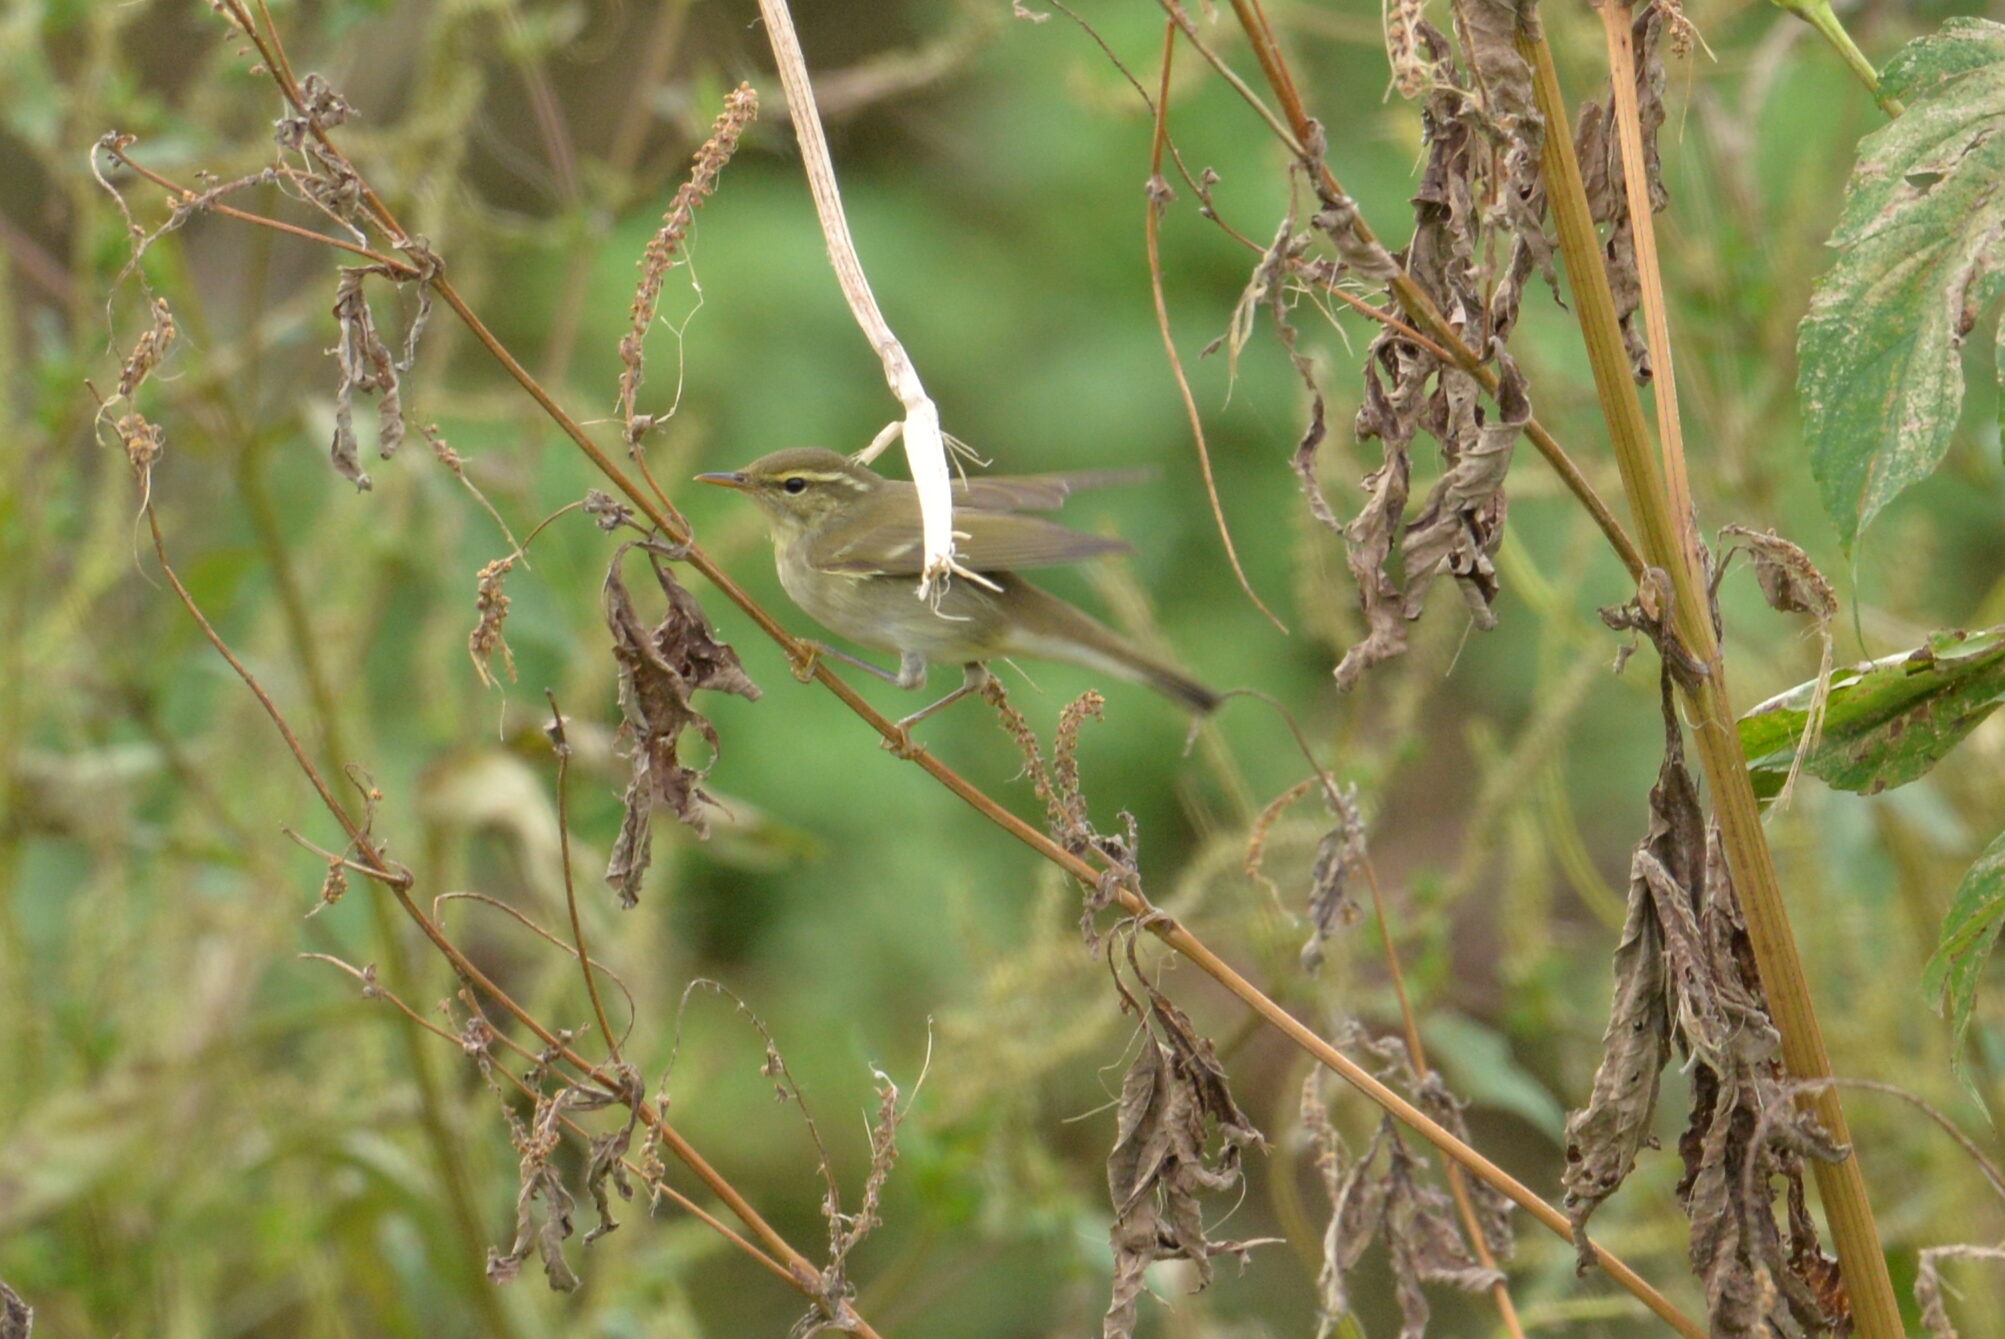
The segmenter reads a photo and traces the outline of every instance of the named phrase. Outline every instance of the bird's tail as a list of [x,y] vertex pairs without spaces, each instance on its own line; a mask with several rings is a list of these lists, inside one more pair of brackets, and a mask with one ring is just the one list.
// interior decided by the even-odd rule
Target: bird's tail
[[1155,658],[1077,607],[1027,583],[1020,583],[1019,599],[1035,599],[1044,606],[1039,622],[1047,631],[1022,637],[1022,644],[1011,648],[1011,653],[1074,664],[1084,668],[1105,672],[1149,687],[1198,714],[1209,714],[1224,700],[1219,695],[1174,666]]

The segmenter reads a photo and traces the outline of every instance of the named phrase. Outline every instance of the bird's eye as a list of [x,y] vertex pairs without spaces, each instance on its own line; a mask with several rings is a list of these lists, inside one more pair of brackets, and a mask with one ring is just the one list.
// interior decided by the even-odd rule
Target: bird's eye
[[795,476],[784,480],[782,486],[787,493],[797,495],[805,491],[806,481],[803,477]]

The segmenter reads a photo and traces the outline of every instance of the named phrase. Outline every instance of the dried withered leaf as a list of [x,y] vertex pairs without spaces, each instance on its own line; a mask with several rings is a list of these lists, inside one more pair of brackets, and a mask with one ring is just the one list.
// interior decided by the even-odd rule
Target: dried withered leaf
[[[1419,1180],[1417,1161],[1390,1118],[1383,1120],[1363,1156],[1346,1164],[1346,1152],[1318,1097],[1316,1075],[1305,1083],[1300,1112],[1332,1210],[1324,1236],[1319,1278],[1318,1339],[1328,1339],[1349,1309],[1346,1279],[1373,1240],[1384,1239],[1402,1318],[1402,1339],[1421,1339],[1430,1313],[1423,1285],[1444,1284],[1468,1291],[1486,1290],[1502,1280],[1503,1274],[1476,1261],[1455,1221],[1449,1196]],[[1396,1045],[1383,1051],[1404,1066],[1404,1048]]]
[[[1716,825],[1706,822],[1688,769],[1672,695],[1673,665],[1666,659],[1660,677],[1666,743],[1664,762],[1651,796],[1650,828],[1633,856],[1628,917],[1616,956],[1616,994],[1590,1104],[1569,1118],[1565,1205],[1576,1230],[1583,1270],[1593,1263],[1585,1221],[1625,1178],[1649,1138],[1659,1079],[1673,1040],[1690,1056],[1692,1111],[1678,1146],[1686,1169],[1678,1190],[1690,1224],[1689,1259],[1706,1292],[1711,1333],[1729,1337],[1809,1336],[1841,1330],[1850,1314],[1834,1265],[1823,1252],[1803,1201],[1802,1159],[1836,1160],[1845,1156],[1790,1085]],[[1786,1224],[1776,1216],[1777,1180],[1789,1204]]]
[[0,1339],[29,1339],[32,1333],[34,1312],[6,1282],[0,1280]]
[[1346,1163],[1347,1149],[1331,1124],[1318,1093],[1318,1075],[1312,1073],[1305,1082],[1300,1111],[1332,1209],[1325,1231],[1317,1286],[1319,1294],[1317,1339],[1327,1339],[1350,1309],[1345,1280],[1377,1233],[1384,1218],[1388,1181],[1371,1170],[1388,1133],[1382,1124],[1362,1158]]
[[[1841,1329],[1850,1312],[1834,1260],[1823,1253],[1804,1201],[1802,1158],[1835,1161],[1845,1156],[1807,1107],[1799,1106],[1783,1069],[1779,1037],[1762,1002],[1755,964],[1716,829],[1710,830],[1699,917],[1716,978],[1708,998],[1680,996],[1680,1020],[1698,1019],[1710,1004],[1711,1052],[1701,1049],[1696,1028],[1685,1029],[1694,1048],[1692,1115],[1679,1147],[1687,1169],[1678,1189],[1692,1227],[1687,1256],[1706,1290],[1711,1329],[1722,1336],[1815,1335]],[[1781,1179],[1788,1199],[1787,1229],[1777,1221],[1771,1182]]]
[[1406,650],[1406,619],[1400,590],[1387,570],[1408,500],[1411,473],[1410,446],[1419,424],[1426,378],[1433,369],[1432,358],[1413,345],[1381,339],[1376,342],[1365,372],[1364,398],[1356,417],[1355,432],[1360,441],[1378,438],[1383,442],[1383,462],[1362,480],[1368,501],[1345,529],[1346,559],[1357,586],[1368,632],[1364,640],[1349,648],[1334,673],[1339,689],[1348,691],[1372,667]]
[[619,893],[623,907],[637,905],[639,887],[652,859],[652,790],[648,779],[637,776],[630,780],[622,796],[622,821],[608,861],[606,882]]
[[[1124,1079],[1118,1107],[1117,1138],[1107,1160],[1109,1190],[1116,1217],[1110,1235],[1115,1259],[1109,1307],[1103,1319],[1103,1339],[1132,1339],[1146,1268],[1158,1260],[1183,1259],[1193,1263],[1201,1290],[1212,1277],[1211,1256],[1228,1253],[1243,1256],[1256,1242],[1212,1242],[1205,1237],[1199,1195],[1230,1190],[1240,1183],[1242,1149],[1264,1147],[1264,1140],[1235,1102],[1210,1042],[1197,1034],[1186,1016],[1137,972],[1149,1002],[1140,1005],[1115,978],[1126,1008],[1143,1016],[1140,1051]],[[1206,1152],[1212,1130],[1218,1137],[1218,1152],[1210,1158]]]
[[[1479,1178],[1464,1176],[1464,1186],[1485,1244],[1495,1259],[1508,1260],[1514,1253],[1516,1240],[1512,1220],[1515,1204],[1499,1190]],[[1473,1144],[1465,1113],[1467,1103],[1448,1088],[1438,1071],[1429,1071],[1412,1089],[1412,1098],[1420,1108],[1465,1144]]]
[[[620,1226],[612,1216],[608,1181],[623,1200],[631,1201],[634,1193],[625,1160],[639,1120],[639,1101],[627,1101],[628,1119],[618,1128],[592,1136],[584,1182],[594,1204],[599,1223],[585,1235],[584,1242],[587,1246]],[[643,1085],[639,1074],[628,1067],[622,1066],[628,1093],[637,1094]]]
[[[1413,201],[1416,222],[1412,238],[1397,260],[1466,344],[1496,366],[1501,381],[1497,413],[1482,414],[1477,381],[1389,326],[1380,333],[1367,360],[1356,435],[1382,442],[1382,463],[1363,480],[1368,501],[1345,530],[1348,564],[1358,585],[1367,636],[1347,651],[1335,674],[1340,688],[1349,689],[1373,666],[1405,651],[1406,623],[1419,616],[1428,585],[1444,572],[1455,577],[1479,626],[1492,626],[1497,577],[1491,561],[1506,519],[1502,483],[1516,435],[1530,416],[1523,385],[1503,349],[1515,325],[1524,285],[1535,269],[1552,277],[1552,246],[1544,231],[1544,197],[1538,167],[1545,129],[1531,95],[1530,70],[1514,47],[1515,34],[1534,18],[1510,0],[1482,0],[1458,8],[1457,29],[1468,43],[1458,59],[1444,34],[1421,18],[1410,24],[1417,59],[1434,71],[1423,114],[1429,154]],[[1422,430],[1441,444],[1446,468],[1418,518],[1406,523],[1412,440]],[[1316,222],[1334,237],[1345,260],[1341,229],[1345,201],[1326,191]]]
[[[1507,508],[1503,487],[1517,438],[1532,414],[1523,377],[1510,357],[1500,349],[1495,352],[1500,378],[1496,417],[1470,429],[1458,428],[1454,435],[1464,443],[1417,516],[1407,527],[1402,546],[1405,565],[1405,617],[1418,618],[1427,587],[1443,572],[1457,580],[1478,628],[1487,629],[1496,625],[1491,607],[1499,588],[1492,558],[1501,541]],[[1461,405],[1474,401],[1474,383],[1464,373],[1443,371],[1443,386],[1466,392]]]
[[720,743],[711,723],[691,706],[690,697],[698,688],[734,693],[756,701],[761,692],[744,673],[734,650],[714,638],[699,603],[674,577],[657,554],[647,555],[667,603],[662,619],[652,630],[643,626],[619,570],[629,544],[615,552],[603,589],[607,621],[613,638],[624,730],[632,740],[632,775],[625,797],[626,813],[606,877],[626,907],[635,904],[650,852],[648,814],[656,801],[666,804],[702,837],[708,834],[701,783],[706,772],[683,764],[679,752],[682,733],[693,726],[707,742],[714,757]]
[[1320,838],[1312,864],[1309,906],[1310,936],[1300,952],[1304,971],[1315,972],[1324,960],[1324,944],[1340,925],[1350,925],[1361,915],[1354,895],[1349,888],[1351,877],[1361,868],[1367,856],[1363,822],[1352,791],[1326,789],[1326,796],[1335,811],[1336,823]]
[[379,392],[379,454],[385,459],[392,457],[405,432],[397,365],[380,336],[362,286],[366,274],[385,272],[378,266],[342,267],[332,310],[338,326],[338,339],[333,351],[341,375],[335,396],[335,427],[330,452],[336,471],[366,492],[373,483],[359,462],[359,448],[353,425],[353,403],[356,392]]
[[1649,874],[1660,870],[1675,886],[1694,887],[1702,874],[1705,855],[1704,822],[1695,785],[1685,763],[1682,739],[1667,677],[1662,686],[1666,754],[1651,792],[1649,828],[1633,855],[1626,920],[1614,956],[1615,990],[1600,1063],[1587,1107],[1570,1115],[1566,1129],[1565,1206],[1576,1233],[1583,1271],[1595,1262],[1584,1228],[1590,1215],[1627,1177],[1641,1149],[1652,1142],[1651,1128],[1662,1069],[1670,1054],[1671,1030],[1669,970],[1665,952],[1665,936]]
[[1399,272],[1399,265],[1385,247],[1360,227],[1361,218],[1354,200],[1346,195],[1332,193],[1324,197],[1324,207],[1310,218],[1314,228],[1328,237],[1335,248],[1341,265],[1359,278],[1385,281]]
[[[1418,1067],[1404,1037],[1393,1033],[1374,1037],[1352,1019],[1339,1030],[1337,1044],[1347,1050],[1362,1051],[1375,1058],[1374,1072],[1379,1079],[1405,1094],[1416,1105],[1466,1144],[1471,1142],[1465,1114],[1466,1102],[1454,1095],[1438,1072]],[[1485,1243],[1497,1259],[1508,1259],[1514,1252],[1515,1236],[1511,1223],[1513,1202],[1485,1182],[1465,1176],[1464,1185]],[[1396,1137],[1396,1127],[1388,1131]]]
[[1775,803],[1786,804],[1806,759],[1815,752],[1821,739],[1830,692],[1834,655],[1833,622],[1840,607],[1834,590],[1801,547],[1769,530],[1761,533],[1740,525],[1728,525],[1722,529],[1722,537],[1732,536],[1740,543],[1728,550],[1721,566],[1722,575],[1733,554],[1743,548],[1752,556],[1757,581],[1769,606],[1779,612],[1807,614],[1813,618],[1820,643],[1820,664],[1806,712],[1804,727]]
[[1727,555],[1744,548],[1753,560],[1757,580],[1769,605],[1779,612],[1806,613],[1825,623],[1836,616],[1839,606],[1834,590],[1801,547],[1775,533],[1772,529],[1762,533],[1735,523],[1722,528],[1721,534],[1740,541]]
[[[2005,1261],[2005,1246],[1987,1246],[1971,1244],[1953,1244],[1920,1250],[1914,1293],[1921,1314],[1920,1318],[1932,1339],[1958,1339],[1958,1332],[1949,1317],[1943,1296],[1944,1286],[1941,1276],[1941,1262],[1951,1259]],[[5,1293],[4,1285],[0,1285],[0,1293]]]
[[336,219],[352,221],[362,205],[364,185],[350,164],[315,133],[342,124],[356,111],[319,73],[308,73],[301,82],[302,111],[279,118],[275,123],[274,139],[281,149],[300,153],[306,162],[305,171],[286,169],[286,175]]
[[[561,1117],[573,1090],[563,1089],[553,1095],[539,1095],[531,1123],[527,1127],[509,1113],[513,1138],[521,1155],[516,1237],[508,1253],[489,1247],[486,1273],[497,1285],[513,1281],[532,1249],[539,1254],[552,1290],[574,1291],[581,1283],[564,1258],[562,1245],[574,1232],[572,1217],[575,1202],[550,1160],[561,1139]],[[536,1224],[532,1206],[540,1198],[545,1206],[542,1224]]]
[[1481,1266],[1471,1255],[1452,1217],[1452,1206],[1447,1194],[1421,1182],[1416,1174],[1418,1163],[1397,1132],[1389,1132],[1389,1160],[1385,1178],[1388,1190],[1382,1228],[1395,1281],[1396,1296],[1402,1315],[1401,1339],[1423,1339],[1431,1311],[1422,1285],[1441,1284],[1472,1292],[1487,1290],[1503,1279],[1499,1271]]
[[[1228,338],[1230,365],[1236,369],[1237,355],[1251,332],[1256,309],[1265,308],[1310,399],[1310,417],[1291,460],[1313,517],[1331,530],[1342,534],[1343,526],[1325,498],[1318,477],[1317,455],[1327,435],[1327,408],[1310,359],[1299,350],[1299,333],[1289,318],[1288,275],[1303,266],[1310,235],[1296,233],[1292,206],[1269,248],[1262,256],[1235,307]],[[1343,237],[1332,234],[1342,256],[1348,247],[1354,252],[1362,245],[1355,206],[1350,206],[1348,217],[1327,210],[1317,216],[1318,227],[1328,226],[1348,233]],[[1341,267],[1322,260],[1315,263],[1319,283],[1334,284]],[[1376,247],[1376,256],[1389,268],[1381,278],[1397,269],[1382,247]]]

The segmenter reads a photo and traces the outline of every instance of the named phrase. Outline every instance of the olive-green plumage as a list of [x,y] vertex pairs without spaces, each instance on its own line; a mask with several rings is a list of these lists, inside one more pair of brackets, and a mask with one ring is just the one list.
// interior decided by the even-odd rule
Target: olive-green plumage
[[1127,549],[1120,541],[1086,535],[1024,512],[1055,509],[1077,489],[1130,481],[1136,476],[1123,470],[971,479],[954,484],[952,521],[957,559],[997,588],[957,578],[935,607],[915,597],[914,580],[923,567],[920,512],[914,484],[885,478],[831,450],[797,448],[775,452],[733,472],[698,476],[702,481],[742,491],[760,506],[774,539],[779,577],[789,596],[817,622],[853,642],[900,656],[899,673],[884,676],[908,689],[923,685],[928,663],[967,666],[969,689],[981,682],[981,666],[995,658],[1032,658],[1070,663],[1145,684],[1198,712],[1210,712],[1221,699],[1175,668],[1154,659],[1088,614],[1016,575],[1016,569],[1057,565]]

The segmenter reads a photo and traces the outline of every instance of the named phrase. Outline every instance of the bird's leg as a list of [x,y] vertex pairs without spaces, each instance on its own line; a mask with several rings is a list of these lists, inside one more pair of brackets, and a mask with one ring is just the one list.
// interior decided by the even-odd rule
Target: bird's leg
[[971,662],[964,666],[964,681],[961,686],[924,708],[904,718],[897,723],[899,729],[903,731],[959,700],[980,690],[990,677],[985,665],[979,662]]
[[[922,748],[912,740],[907,727],[966,692],[965,688],[898,722],[883,742],[883,746],[897,756],[909,760],[914,759]],[[917,651],[907,650],[901,654],[900,668],[896,676],[885,676],[902,689],[912,690],[923,687],[927,677],[928,667],[925,658]]]
[[917,679],[907,681],[911,657],[908,653],[897,672],[889,671],[824,643],[809,640],[803,642],[811,654],[803,667],[797,668],[796,675],[804,681],[812,677],[815,660],[825,657],[833,659],[869,673],[900,688],[912,688],[922,685],[925,677],[924,662],[920,660]]
[[928,667],[925,658],[917,652],[908,650],[902,653],[899,670],[895,676],[885,676],[900,688],[908,691],[922,688],[927,679]]

